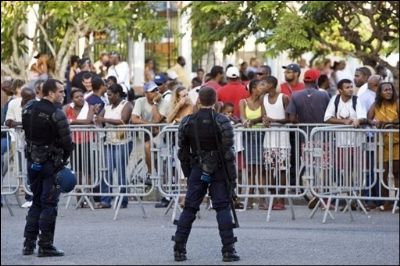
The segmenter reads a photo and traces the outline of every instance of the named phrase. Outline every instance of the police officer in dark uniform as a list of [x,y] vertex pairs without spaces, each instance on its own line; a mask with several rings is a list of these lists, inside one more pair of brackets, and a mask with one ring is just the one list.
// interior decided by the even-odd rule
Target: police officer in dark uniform
[[56,178],[56,174],[66,163],[73,149],[73,145],[68,122],[65,115],[59,107],[63,100],[65,95],[62,82],[54,79],[48,79],[43,85],[43,98],[39,101],[32,101],[27,104],[23,110],[22,118],[22,122],[27,144],[25,148],[30,186],[33,194],[33,203],[26,218],[26,224],[24,232],[25,241],[24,242],[23,255],[32,255],[37,244],[35,243],[40,230],[40,232],[38,244],[39,246],[38,257],[57,256],[63,256],[64,252],[58,249],[53,246],[54,235],[57,213],[57,207],[60,191],[57,187]]
[[[217,213],[218,228],[222,243],[222,249],[223,261],[238,261],[240,258],[236,253],[234,245],[236,238],[233,233],[234,224],[232,218],[231,209],[230,205],[236,184],[236,178],[235,155],[233,146],[234,142],[234,133],[229,119],[225,116],[214,111],[213,107],[216,102],[216,93],[214,89],[207,87],[202,87],[199,91],[199,99],[201,107],[197,113],[184,117],[180,124],[178,135],[178,142],[179,148],[178,155],[184,175],[188,177],[187,184],[187,190],[184,208],[177,223],[177,229],[173,240],[175,241],[174,250],[175,261],[181,261],[186,260],[186,243],[191,230],[192,225],[204,197],[208,190],[212,200],[212,204]],[[218,144],[222,148],[218,151]]]

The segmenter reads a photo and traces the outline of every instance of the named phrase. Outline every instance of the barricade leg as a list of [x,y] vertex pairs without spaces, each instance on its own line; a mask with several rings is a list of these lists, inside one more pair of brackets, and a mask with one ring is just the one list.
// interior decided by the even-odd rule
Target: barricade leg
[[[356,199],[359,206],[366,215],[368,215],[367,209],[366,211],[364,204],[361,202],[361,200],[357,198],[358,199]],[[351,192],[353,193],[353,195],[357,197],[357,195],[355,191]]]
[[320,198],[317,203],[314,207],[314,208],[310,214],[309,217],[310,219],[314,217],[312,216],[314,216],[316,211],[319,207],[321,203],[320,200]]
[[[65,209],[68,209],[69,207],[72,196],[70,195],[69,194],[65,207]],[[78,204],[78,202],[76,206],[75,208],[77,208]]]
[[116,220],[117,218],[117,216],[119,212],[119,210],[121,206],[123,198],[123,196],[117,196],[115,201],[114,204],[116,206],[115,209],[116,209],[113,220]]
[[168,212],[172,207],[172,204],[174,204],[171,220],[172,222],[174,221],[176,216],[177,210],[178,209],[180,210],[179,204],[177,203],[179,203],[178,198],[179,200],[179,195],[175,197],[171,197],[171,200],[169,204],[165,213],[166,216]]
[[288,200],[291,212],[292,221],[293,220],[295,220],[295,215],[293,203],[292,197],[291,199],[289,196]]
[[267,214],[267,222],[271,221],[270,220],[272,208],[274,198],[273,197],[269,197],[268,209]]
[[325,223],[327,218],[327,214],[329,214],[329,215],[332,219],[333,221],[334,219],[334,218],[329,209],[331,205],[331,203],[332,197],[329,197],[327,202],[325,206],[325,202],[321,199],[321,204],[324,206],[325,210],[322,223]]
[[346,208],[348,208],[351,221],[354,221],[354,217],[353,217],[351,205],[352,199],[348,200],[350,199],[346,199],[347,204]]
[[142,203],[142,201],[140,197],[141,196],[136,196],[136,198],[138,202],[138,203],[140,206],[143,214],[143,218],[147,218],[147,217],[144,207]]

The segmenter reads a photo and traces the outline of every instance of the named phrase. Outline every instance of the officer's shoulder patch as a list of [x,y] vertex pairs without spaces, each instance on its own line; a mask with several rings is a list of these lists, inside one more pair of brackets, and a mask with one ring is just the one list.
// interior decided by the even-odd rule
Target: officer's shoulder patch
[[185,128],[189,123],[191,119],[192,115],[188,115],[183,118],[182,119],[179,125],[179,128]]
[[66,117],[63,111],[59,109],[56,109],[54,113],[52,114],[52,118],[54,122],[56,122],[66,119]]
[[23,108],[23,113],[25,113],[33,109],[33,108],[38,102],[38,101],[34,99],[29,101],[28,101]]
[[191,113],[190,115],[188,115],[182,118],[181,123],[182,124],[187,124],[190,120],[192,117]]
[[224,115],[220,113],[216,113],[215,120],[220,123],[229,122],[231,121]]

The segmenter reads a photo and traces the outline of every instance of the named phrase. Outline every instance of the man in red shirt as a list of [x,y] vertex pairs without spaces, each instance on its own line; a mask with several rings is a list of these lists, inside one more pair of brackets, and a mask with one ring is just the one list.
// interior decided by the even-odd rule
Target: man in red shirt
[[246,89],[244,85],[239,81],[240,73],[238,67],[232,66],[227,69],[226,73],[227,81],[229,82],[217,91],[218,101],[225,103],[231,102],[234,106],[234,115],[238,118],[240,117],[239,104],[239,100],[249,97],[249,93]]
[[286,82],[281,84],[280,89],[281,93],[283,93],[290,98],[293,92],[303,90],[304,88],[304,83],[299,82],[299,78],[301,71],[299,65],[295,64],[290,64],[286,66],[281,67],[285,69],[284,73]]

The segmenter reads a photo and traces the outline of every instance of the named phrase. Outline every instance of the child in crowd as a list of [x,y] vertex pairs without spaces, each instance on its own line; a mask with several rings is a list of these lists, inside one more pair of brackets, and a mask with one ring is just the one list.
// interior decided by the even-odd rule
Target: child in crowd
[[[234,105],[229,102],[224,104],[221,110],[221,112],[229,118],[233,127],[236,127],[241,126],[241,122],[239,117],[234,116]],[[236,138],[235,145],[235,150],[237,154],[238,171],[241,172],[243,164],[243,159],[242,154],[243,148],[244,150],[242,143],[242,133],[240,132],[236,132],[235,134]],[[243,209],[244,207],[243,203],[241,203],[238,198],[235,203],[235,208],[238,209]]]
[[225,115],[230,119],[232,125],[234,126],[240,124],[240,119],[233,114],[234,110],[234,106],[233,104],[228,102],[223,105],[221,112]]

